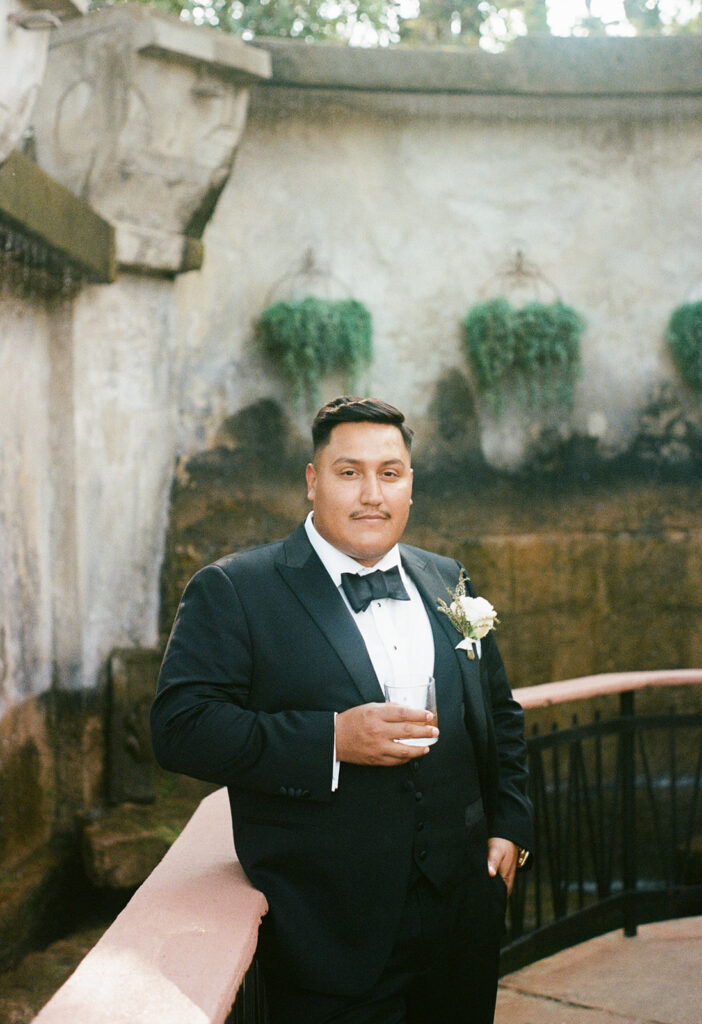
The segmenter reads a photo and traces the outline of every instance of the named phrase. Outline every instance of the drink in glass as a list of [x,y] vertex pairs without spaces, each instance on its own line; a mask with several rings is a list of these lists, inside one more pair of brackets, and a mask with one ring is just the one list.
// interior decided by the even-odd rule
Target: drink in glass
[[[417,674],[403,674],[394,680],[383,684],[383,689],[386,700],[391,703],[418,710],[424,710],[432,712],[432,719],[425,724],[429,726],[438,726],[435,686],[434,677]],[[415,746],[427,746],[435,743],[438,737],[417,737],[397,739],[402,743]]]

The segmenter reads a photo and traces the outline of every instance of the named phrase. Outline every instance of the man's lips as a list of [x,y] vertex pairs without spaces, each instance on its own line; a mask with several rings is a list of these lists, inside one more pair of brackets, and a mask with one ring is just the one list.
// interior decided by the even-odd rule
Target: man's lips
[[366,513],[352,514],[350,519],[357,521],[359,520],[364,521],[385,521],[391,518],[388,513],[382,513]]

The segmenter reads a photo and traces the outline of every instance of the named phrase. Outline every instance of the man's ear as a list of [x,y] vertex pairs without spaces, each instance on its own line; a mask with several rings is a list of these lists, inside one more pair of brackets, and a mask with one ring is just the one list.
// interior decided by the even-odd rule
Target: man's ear
[[307,496],[308,500],[314,501],[316,490],[316,472],[312,463],[309,463],[306,468]]

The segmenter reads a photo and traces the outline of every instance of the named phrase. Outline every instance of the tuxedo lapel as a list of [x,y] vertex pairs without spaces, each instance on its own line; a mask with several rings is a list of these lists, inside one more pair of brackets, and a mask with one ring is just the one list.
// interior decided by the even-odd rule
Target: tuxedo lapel
[[296,598],[301,602],[338,655],[364,702],[385,700],[361,635],[342,598],[321,561],[309,542],[304,527],[300,526],[283,544],[283,560],[278,562],[276,567]]
[[420,592],[428,613],[434,622],[438,622],[449,640],[456,656],[463,681],[464,696],[467,714],[474,728],[474,737],[481,748],[486,743],[488,732],[485,704],[483,698],[480,674],[480,662],[478,658],[470,660],[464,650],[455,650],[456,644],[461,640],[460,634],[451,624],[447,616],[439,611],[439,598],[447,599],[447,585],[434,564],[417,549],[411,549],[400,544],[402,563]]

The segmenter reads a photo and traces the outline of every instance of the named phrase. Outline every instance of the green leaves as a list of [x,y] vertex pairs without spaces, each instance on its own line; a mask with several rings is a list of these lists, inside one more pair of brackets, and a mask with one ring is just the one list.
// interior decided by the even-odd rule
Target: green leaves
[[319,381],[325,374],[336,371],[343,371],[354,381],[360,371],[368,366],[372,359],[372,322],[370,313],[363,304],[355,300],[335,301],[309,297],[301,300],[277,302],[264,311],[258,321],[256,333],[262,348],[270,360],[276,364],[281,374],[291,385],[298,399],[305,395],[310,399],[317,399]]
[[503,409],[505,387],[513,387],[518,400],[531,407],[547,407],[556,404],[572,406],[574,384],[580,372],[580,338],[585,325],[583,318],[572,308],[559,302],[548,304],[533,302],[516,311],[505,298],[497,298],[471,307],[464,321],[463,330],[464,347],[475,376],[478,388],[492,403],[498,415]]
[[695,390],[702,391],[702,302],[686,303],[678,308],[671,315],[666,334],[673,358],[684,381]]

